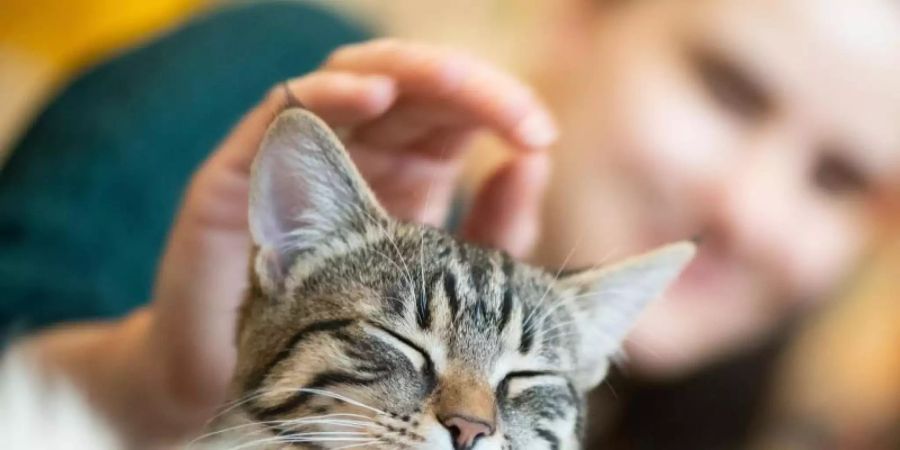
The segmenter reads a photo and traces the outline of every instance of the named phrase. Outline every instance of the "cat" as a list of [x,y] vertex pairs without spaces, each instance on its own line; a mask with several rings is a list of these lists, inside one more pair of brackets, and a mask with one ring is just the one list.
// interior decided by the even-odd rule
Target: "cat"
[[462,243],[443,230],[391,219],[360,176],[334,132],[313,113],[293,106],[281,112],[271,124],[252,167],[249,217],[253,246],[249,291],[240,312],[237,341],[238,362],[229,402],[216,419],[212,430],[198,444],[227,443],[228,448],[528,450],[577,450],[585,427],[585,394],[602,381],[622,341],[643,307],[661,294],[691,259],[695,251],[692,243],[680,242],[609,267],[567,272],[551,272],[515,261],[502,252]]

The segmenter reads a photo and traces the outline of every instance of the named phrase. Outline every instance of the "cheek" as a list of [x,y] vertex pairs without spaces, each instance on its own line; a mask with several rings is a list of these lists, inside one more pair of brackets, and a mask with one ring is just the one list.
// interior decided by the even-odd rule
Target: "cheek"
[[639,246],[644,248],[699,233],[698,225],[703,223],[707,200],[698,187],[708,185],[710,180],[720,179],[740,156],[740,130],[731,118],[713,105],[689,77],[688,73],[674,62],[667,63],[664,57],[657,61],[636,61],[626,65],[633,70],[623,70],[617,83],[618,89],[612,97],[614,111],[619,111],[611,125],[612,141],[609,150],[611,161],[616,171],[613,175],[623,181],[622,186],[628,186],[630,197],[636,197],[633,229],[645,233]]
[[616,145],[612,149],[620,161],[651,185],[668,188],[682,186],[727,166],[736,133],[728,117],[714,107],[698,90],[685,71],[674,62],[663,58],[651,61],[635,56],[636,60],[623,62],[623,67],[633,68],[620,74],[616,84],[620,87],[614,94],[615,110],[620,112],[612,129],[617,130]]
[[788,283],[799,296],[813,300],[821,300],[839,283],[858,259],[865,242],[866,224],[855,215],[835,205],[810,205],[799,222],[792,241],[783,246],[782,258],[784,262],[783,273],[789,276]]

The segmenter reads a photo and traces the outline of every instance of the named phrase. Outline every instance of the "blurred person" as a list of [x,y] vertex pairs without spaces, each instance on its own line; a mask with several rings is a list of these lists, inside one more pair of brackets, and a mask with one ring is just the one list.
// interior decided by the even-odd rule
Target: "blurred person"
[[626,382],[612,384],[625,407],[610,420],[611,436],[599,437],[588,448],[735,448],[749,429],[766,385],[781,331],[791,319],[823,302],[844,282],[870,243],[873,222],[897,197],[900,164],[900,5],[883,0],[780,0],[624,1],[571,2],[558,22],[566,28],[548,48],[542,81],[564,127],[554,155],[556,165],[543,216],[544,233],[535,258],[546,265],[582,266],[638,252],[670,240],[696,235],[702,242],[700,253],[676,286],[647,312],[627,342]]

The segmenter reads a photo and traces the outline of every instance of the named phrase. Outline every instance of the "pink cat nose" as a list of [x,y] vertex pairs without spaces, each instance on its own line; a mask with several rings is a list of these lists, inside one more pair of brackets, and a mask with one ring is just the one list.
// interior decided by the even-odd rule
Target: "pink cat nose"
[[479,438],[493,434],[492,426],[487,423],[476,419],[459,416],[451,416],[442,420],[444,427],[450,432],[455,450],[467,450],[471,449]]

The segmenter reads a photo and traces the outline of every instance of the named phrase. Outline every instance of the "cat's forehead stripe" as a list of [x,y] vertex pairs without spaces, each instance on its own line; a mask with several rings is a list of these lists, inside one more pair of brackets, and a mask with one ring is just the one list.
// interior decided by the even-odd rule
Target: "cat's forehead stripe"
[[448,270],[444,273],[443,280],[443,284],[444,294],[446,298],[450,313],[450,317],[454,319],[458,316],[460,307],[460,301],[457,289],[458,289],[457,279],[454,273]]
[[507,327],[513,307],[513,285],[512,287],[514,266],[512,259],[505,253],[501,255],[503,259],[502,266],[502,271],[504,276],[503,295],[499,325],[498,326],[499,330],[503,331]]

